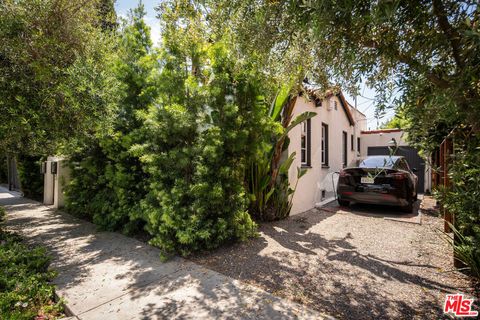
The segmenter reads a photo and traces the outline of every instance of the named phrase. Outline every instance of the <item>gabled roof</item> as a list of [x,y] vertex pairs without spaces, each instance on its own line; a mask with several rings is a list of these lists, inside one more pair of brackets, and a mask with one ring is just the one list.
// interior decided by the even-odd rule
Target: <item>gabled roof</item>
[[401,132],[404,130],[396,128],[394,129],[381,129],[375,130],[361,131],[361,134],[373,134],[388,133],[397,132]]
[[344,96],[342,92],[340,91],[337,95],[341,103],[349,121],[351,126],[352,126],[356,123],[355,122],[351,113],[351,111],[349,105]]
[[334,90],[333,89],[329,89],[323,92],[317,87],[308,83],[304,83],[304,87],[306,92],[310,95],[314,97],[319,99],[323,99],[334,95],[338,97],[348,119],[351,126],[352,126],[356,123],[355,122],[351,112],[349,103],[346,100],[341,90],[336,94],[334,94]]

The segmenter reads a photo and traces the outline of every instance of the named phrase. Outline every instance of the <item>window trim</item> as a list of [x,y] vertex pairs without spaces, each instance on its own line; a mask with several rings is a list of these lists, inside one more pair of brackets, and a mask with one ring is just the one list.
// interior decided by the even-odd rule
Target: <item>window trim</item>
[[322,167],[328,167],[329,165],[329,141],[328,124],[322,122],[322,128],[321,135],[322,133],[321,140],[321,161]]
[[[304,167],[310,167],[311,165],[311,119],[308,119],[302,123],[301,128],[300,152],[300,158],[301,166]],[[302,147],[302,138],[305,137],[305,148]],[[307,159],[302,159],[303,157],[303,150],[305,150],[305,158]]]
[[342,161],[343,167],[346,167],[348,162],[348,135],[346,131],[342,131]]

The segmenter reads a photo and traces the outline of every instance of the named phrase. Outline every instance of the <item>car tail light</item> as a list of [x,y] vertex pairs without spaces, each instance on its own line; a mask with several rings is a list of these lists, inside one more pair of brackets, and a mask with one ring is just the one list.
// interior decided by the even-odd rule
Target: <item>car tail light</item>
[[407,178],[405,177],[407,177],[405,173],[397,172],[399,173],[393,173],[389,175],[395,180],[402,180]]
[[350,173],[346,172],[345,170],[341,170],[339,173],[339,176],[342,177],[346,177],[351,176]]

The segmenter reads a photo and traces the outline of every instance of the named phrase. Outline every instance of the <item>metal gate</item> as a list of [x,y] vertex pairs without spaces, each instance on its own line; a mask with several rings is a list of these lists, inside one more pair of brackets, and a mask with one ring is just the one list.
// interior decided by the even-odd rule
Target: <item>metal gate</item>
[[[425,165],[425,161],[419,156],[417,151],[415,148],[407,146],[399,146],[395,154],[395,155],[404,156],[408,163],[411,168],[416,168],[418,172],[414,173],[418,176],[418,193],[424,193]],[[389,147],[385,146],[379,147],[368,147],[367,155],[389,155],[390,153]]]

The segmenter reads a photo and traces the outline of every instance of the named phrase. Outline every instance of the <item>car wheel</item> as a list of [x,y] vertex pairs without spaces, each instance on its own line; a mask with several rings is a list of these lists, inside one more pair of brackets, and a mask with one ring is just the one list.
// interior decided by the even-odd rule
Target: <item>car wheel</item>
[[417,192],[414,196],[413,200],[416,201],[418,200],[418,194]]
[[348,207],[350,203],[350,202],[345,200],[337,199],[338,202],[340,206],[343,206]]

